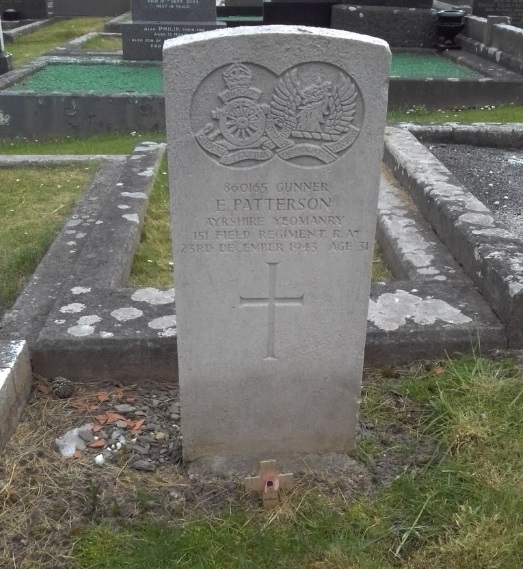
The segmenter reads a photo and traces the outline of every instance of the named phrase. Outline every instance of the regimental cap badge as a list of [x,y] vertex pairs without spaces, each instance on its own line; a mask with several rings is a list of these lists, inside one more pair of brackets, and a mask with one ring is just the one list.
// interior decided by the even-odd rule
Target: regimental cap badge
[[[224,105],[210,110],[211,121],[194,129],[195,137],[202,149],[225,166],[250,165],[269,160],[275,156],[283,160],[294,162],[302,166],[315,167],[334,162],[356,141],[362,126],[364,109],[363,101],[356,83],[345,71],[331,64],[299,64],[277,76],[265,68],[244,63],[234,63],[218,70],[210,76],[214,89],[226,86],[227,90],[215,92]],[[255,85],[260,83],[260,77],[265,77],[263,91]]]
[[231,64],[223,73],[223,78],[226,85],[229,89],[234,89],[240,87],[250,87],[252,80],[252,72],[246,65],[240,64]]

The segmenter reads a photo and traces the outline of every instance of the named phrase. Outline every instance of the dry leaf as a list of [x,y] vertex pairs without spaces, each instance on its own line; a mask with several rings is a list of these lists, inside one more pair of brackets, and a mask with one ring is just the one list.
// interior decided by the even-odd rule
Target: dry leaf
[[98,424],[99,425],[94,425],[91,430],[93,433],[97,433],[98,432],[103,428],[102,425]]
[[101,439],[93,441],[87,445],[90,448],[100,448],[104,447],[106,443],[105,442],[103,439]]
[[118,421],[127,421],[126,417],[118,413],[112,412],[108,412],[106,415],[106,423],[112,423]]
[[127,423],[127,427],[132,430],[135,431],[139,430],[141,428],[145,421],[145,419],[135,420],[137,421],[128,420]]
[[95,395],[98,400],[98,401],[102,402],[106,401],[109,397],[109,394],[106,392],[99,392],[95,394]]
[[99,423],[104,424],[107,422],[108,418],[107,414],[102,414],[94,417]]
[[76,450],[73,455],[73,459],[74,458],[78,459],[82,457],[82,452],[78,450]]
[[444,368],[440,366],[436,367],[435,367],[433,371],[434,375],[438,376],[442,374],[444,372]]
[[47,395],[50,393],[50,389],[47,385],[40,383],[38,383],[36,387],[37,391],[38,391],[43,394]]

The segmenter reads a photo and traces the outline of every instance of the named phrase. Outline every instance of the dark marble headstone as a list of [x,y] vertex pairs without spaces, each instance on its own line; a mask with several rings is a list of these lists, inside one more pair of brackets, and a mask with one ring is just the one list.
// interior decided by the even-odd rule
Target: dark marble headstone
[[433,4],[433,0],[353,0],[355,1],[345,0],[343,4],[358,6],[378,6],[391,7],[414,8],[432,8]]
[[204,0],[131,0],[131,8],[133,21],[184,22],[199,22],[212,21],[216,19],[216,8],[215,3]]
[[340,2],[337,0],[281,0],[273,1],[269,0],[263,2],[263,23],[266,25],[302,25],[316,27],[331,28],[331,16],[332,6]]
[[123,58],[127,60],[161,60],[163,44],[166,39],[211,30],[226,25],[216,21],[216,5],[215,0],[131,0],[132,22],[121,23]]
[[53,4],[51,0],[0,0],[0,15],[7,9],[12,9],[19,13],[20,19],[46,19],[53,15]]
[[516,20],[523,20],[523,0],[474,0],[472,12],[474,16],[485,17],[490,15],[501,16],[509,16]]

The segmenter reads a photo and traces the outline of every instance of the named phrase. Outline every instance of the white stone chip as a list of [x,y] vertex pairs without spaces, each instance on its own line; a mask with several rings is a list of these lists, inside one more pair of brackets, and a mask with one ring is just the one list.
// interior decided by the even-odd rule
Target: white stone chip
[[139,218],[137,214],[125,214],[121,216],[123,217],[123,218],[135,223],[139,223]]

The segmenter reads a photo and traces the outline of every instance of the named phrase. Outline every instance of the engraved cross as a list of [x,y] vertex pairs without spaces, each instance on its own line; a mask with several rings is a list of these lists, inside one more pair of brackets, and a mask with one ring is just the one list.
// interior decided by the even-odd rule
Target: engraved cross
[[240,296],[240,307],[268,307],[267,349],[265,360],[277,360],[274,354],[276,306],[303,306],[304,296],[296,297],[276,297],[276,272],[278,263],[268,263],[269,269],[269,288],[268,297],[257,297],[253,298]]

